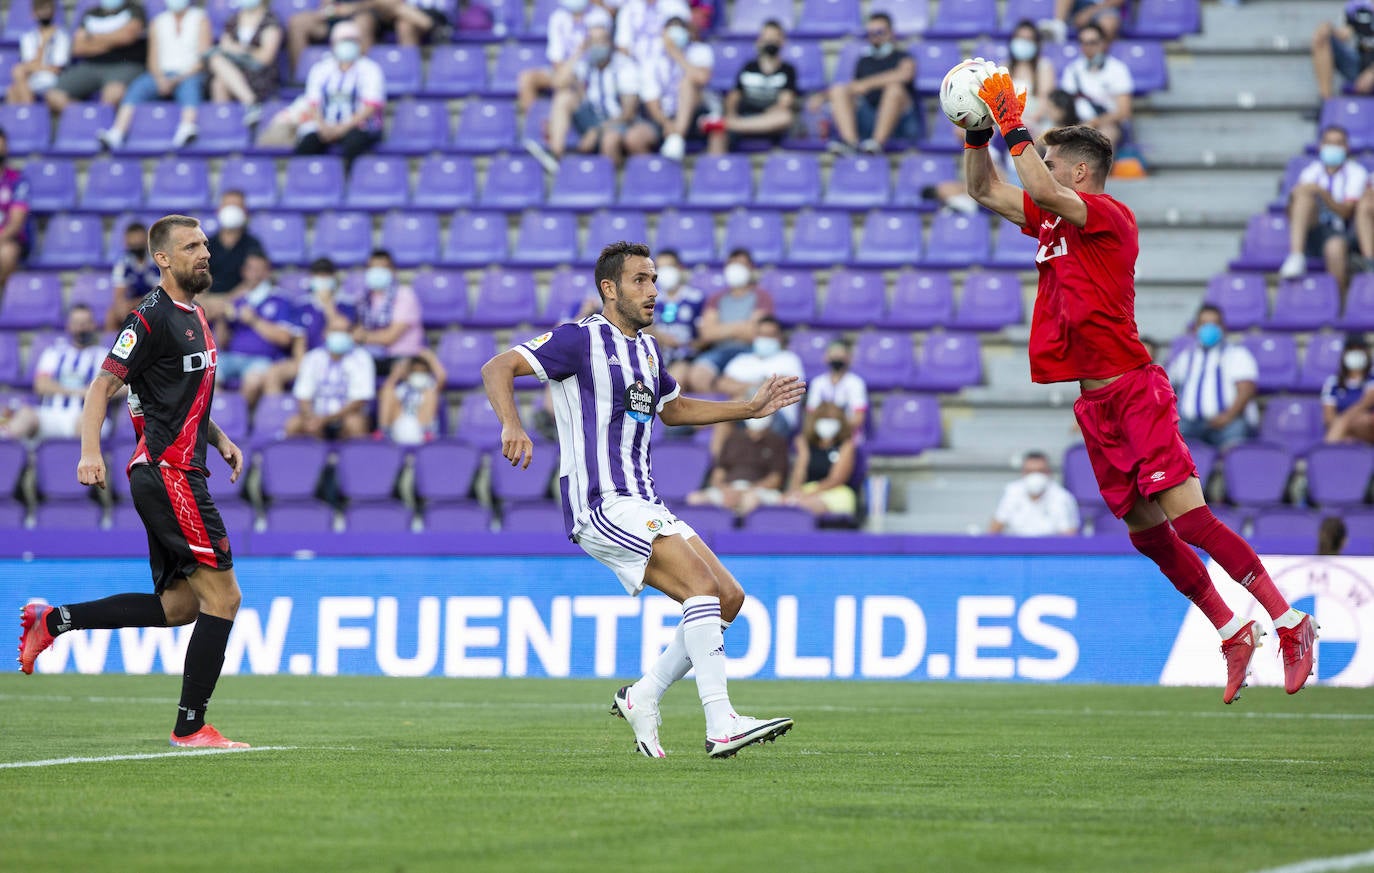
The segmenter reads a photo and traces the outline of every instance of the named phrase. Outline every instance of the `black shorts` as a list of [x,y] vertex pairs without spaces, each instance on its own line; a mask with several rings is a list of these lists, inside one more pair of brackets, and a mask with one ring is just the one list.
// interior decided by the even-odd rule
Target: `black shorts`
[[1349,248],[1354,249],[1355,238],[1352,225],[1340,226],[1328,221],[1318,220],[1309,230],[1305,237],[1304,253],[1310,258],[1320,258],[1324,256],[1325,245],[1330,239],[1339,237],[1345,239]]
[[130,491],[135,507],[147,529],[150,564],[156,593],[161,593],[179,579],[188,577],[202,567],[219,570],[229,570],[233,564],[229,541],[223,522],[209,495],[204,474],[197,471],[186,471],[141,463],[130,471]]

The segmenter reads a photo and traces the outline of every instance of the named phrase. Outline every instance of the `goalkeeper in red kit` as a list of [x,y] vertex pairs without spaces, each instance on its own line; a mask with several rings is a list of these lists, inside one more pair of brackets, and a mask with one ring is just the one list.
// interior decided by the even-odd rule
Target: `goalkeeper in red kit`
[[1103,498],[1113,513],[1125,521],[1134,547],[1157,564],[1171,583],[1203,612],[1220,633],[1227,674],[1224,703],[1237,699],[1264,631],[1257,621],[1241,622],[1223,600],[1191,545],[1205,551],[1261,604],[1277,627],[1288,694],[1300,691],[1312,672],[1315,627],[1311,616],[1292,608],[1279,592],[1254,550],[1246,541],[1216,518],[1207,506],[1190,452],[1179,432],[1176,397],[1164,370],[1155,364],[1139,339],[1134,312],[1134,271],[1140,244],[1134,213],[1103,190],[1113,162],[1113,146],[1099,131],[1082,125],[1051,130],[1042,137],[1047,150],[1042,160],[1021,118],[1025,95],[1018,95],[1005,68],[984,66],[978,96],[987,104],[1009,150],[1024,189],[1000,180],[987,148],[994,130],[967,131],[964,166],[969,195],[1040,241],[1036,259],[1039,278],[1029,343],[1031,378],[1038,383],[1078,381],[1082,393],[1073,406]]

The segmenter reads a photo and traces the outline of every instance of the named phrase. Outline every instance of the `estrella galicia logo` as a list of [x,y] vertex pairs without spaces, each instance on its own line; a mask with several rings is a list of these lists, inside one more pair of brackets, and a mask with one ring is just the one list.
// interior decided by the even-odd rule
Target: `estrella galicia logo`
[[642,380],[638,380],[626,388],[625,407],[626,414],[636,421],[647,424],[652,420],[654,411],[654,397],[653,393]]

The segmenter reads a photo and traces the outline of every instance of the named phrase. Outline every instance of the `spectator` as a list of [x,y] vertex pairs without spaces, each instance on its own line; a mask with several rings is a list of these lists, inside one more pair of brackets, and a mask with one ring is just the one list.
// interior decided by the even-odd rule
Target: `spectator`
[[763,25],[756,43],[757,56],[739,71],[733,89],[724,97],[724,112],[723,117],[704,119],[701,126],[708,137],[708,150],[716,155],[726,153],[738,137],[764,137],[777,146],[794,125],[799,107],[799,94],[796,68],[781,57],[785,36],[781,23],[771,20]]
[[655,59],[664,53],[665,45],[663,37],[664,29],[669,19],[677,18],[685,22],[692,19],[692,10],[686,0],[627,0],[615,14],[615,44],[617,49],[631,57],[642,70],[651,65]]
[[4,129],[0,127],[0,295],[2,295],[8,278],[27,258],[30,250],[29,211],[29,184],[20,170],[8,166],[8,140]]
[[1348,135],[1344,128],[1332,125],[1322,130],[1318,157],[1303,169],[1289,196],[1289,252],[1279,268],[1280,279],[1296,279],[1306,274],[1306,256],[1321,257],[1344,295],[1350,280],[1350,247],[1359,219],[1355,217],[1356,210],[1368,187],[1369,175],[1365,166],[1349,158]]
[[0,390],[0,440],[22,440],[31,439],[38,431],[38,413],[27,401],[25,396]]
[[[109,348],[101,340],[96,320],[90,308],[83,304],[75,304],[67,314],[66,333],[39,354],[33,382],[33,391],[40,399],[36,434],[43,439],[79,437],[79,426],[85,393],[102,366]],[[113,426],[111,418],[104,423],[103,430],[107,436]]]
[[212,283],[209,294],[225,294],[242,284],[244,263],[249,255],[264,253],[262,243],[247,229],[249,218],[246,208],[246,198],[241,190],[228,190],[221,195],[217,216],[218,228],[208,241],[212,270]]
[[1322,389],[1323,416],[1327,442],[1357,441],[1374,443],[1374,380],[1371,376],[1371,357],[1369,347],[1361,335],[1354,334],[1347,337],[1338,372],[1326,380]]
[[1108,41],[1114,40],[1121,27],[1125,0],[1055,0],[1055,17],[1052,29],[1057,41],[1063,41],[1069,29],[1077,29],[1080,33],[1085,27],[1094,26],[1098,28]]
[[117,330],[132,311],[146,295],[160,284],[160,271],[149,255],[147,228],[139,222],[132,222],[125,227],[124,234],[125,250],[114,265],[111,278],[113,293],[113,299],[105,319],[106,330]]
[[[555,90],[561,73],[566,73],[569,79],[573,78],[570,72],[580,59],[585,60],[592,66],[605,66],[589,56],[589,37],[593,29],[606,29],[606,44],[610,45],[610,32],[614,25],[611,15],[602,6],[593,4],[588,0],[560,0],[559,5],[550,15],[547,23],[546,56],[549,66],[523,70],[517,80],[517,102],[521,114],[526,113],[542,93]],[[634,59],[624,55],[619,55],[632,63]]]
[[[877,12],[869,15],[865,29],[868,46],[856,63],[851,82],[835,82],[828,91],[831,116],[838,139],[831,142],[830,150],[846,154],[862,151],[871,154],[883,153],[886,141],[895,136],[911,140],[920,139],[922,127],[915,90],[916,62],[896,40],[891,18],[885,13]],[[813,109],[819,109],[827,94],[817,94],[812,98]]]
[[785,504],[803,508],[817,516],[825,515],[856,516],[858,511],[858,496],[849,483],[854,474],[857,453],[854,432],[845,418],[845,411],[833,403],[826,402],[808,410],[805,428],[794,440],[795,454],[788,489],[783,498]]
[[547,148],[532,137],[524,141],[525,149],[550,173],[556,173],[565,150],[570,129],[576,131],[579,137],[576,150],[581,153],[599,152],[619,167],[624,157],[625,131],[637,116],[640,90],[638,69],[630,57],[613,51],[610,28],[598,25],[590,28],[582,47],[556,69],[552,80],[555,90],[547,125]]
[[1048,458],[1043,452],[1029,451],[1023,457],[1020,478],[1006,485],[989,528],[989,533],[1023,537],[1044,536],[1069,536],[1077,534],[1080,522],[1076,499],[1053,478],[1053,471]]
[[308,436],[332,440],[366,437],[371,431],[367,408],[376,395],[376,371],[371,355],[356,346],[347,320],[339,320],[330,325],[324,339],[324,345],[308,351],[302,360],[293,390],[300,411],[286,423],[287,436]]
[[775,505],[780,502],[788,471],[788,441],[772,428],[771,416],[746,420],[743,428],[734,428],[724,444],[710,473],[708,487],[690,494],[687,499],[689,505],[712,505],[726,507],[742,518],[761,505]]
[[439,418],[442,407],[442,389],[446,380],[446,372],[437,357],[427,349],[422,349],[419,355],[399,361],[392,369],[381,389],[379,399],[378,426],[393,442],[404,445],[417,445],[434,439],[438,435]]
[[208,60],[211,98],[217,102],[238,101],[244,108],[244,124],[251,127],[260,121],[263,102],[277,94],[280,83],[278,58],[283,39],[283,29],[280,21],[264,0],[238,0],[236,10],[226,24],[219,41]]
[[826,350],[827,373],[811,380],[805,405],[809,411],[814,411],[826,404],[834,404],[841,409],[846,423],[857,440],[862,440],[869,406],[867,387],[864,379],[850,369],[852,358],[852,346],[847,340],[839,339],[830,343]]
[[349,165],[359,155],[371,150],[381,138],[386,96],[385,76],[379,65],[361,54],[360,31],[355,23],[344,21],[334,25],[331,35],[332,52],[318,61],[309,71],[304,97],[282,111],[272,120],[266,141],[275,142],[294,135],[296,154],[321,154],[337,147]]
[[251,412],[266,389],[268,372],[274,364],[287,358],[297,335],[292,304],[273,283],[271,263],[265,254],[253,253],[245,260],[242,284],[232,292],[215,331],[221,349],[218,358],[217,378],[223,381],[240,383],[240,392]]
[[1065,66],[1060,79],[1059,92],[1052,98],[1060,108],[1057,117],[1059,125],[1083,124],[1101,131],[1116,147],[1129,138],[1129,128],[1133,110],[1132,97],[1134,86],[1132,75],[1123,61],[1108,54],[1108,41],[1101,26],[1088,23],[1079,30],[1078,38],[1080,55]]
[[181,116],[173,138],[173,145],[181,149],[197,135],[197,114],[205,86],[204,59],[214,42],[209,18],[202,8],[190,5],[190,0],[166,0],[167,9],[154,17],[149,29],[146,71],[130,83],[111,127],[99,133],[98,138],[105,148],[113,150],[121,147],[133,118],[135,105],[161,99],[174,99],[181,109]]
[[310,292],[306,298],[295,305],[291,317],[293,338],[289,357],[273,363],[264,376],[263,397],[283,394],[296,378],[300,364],[307,350],[319,347],[323,342],[328,325],[339,323],[351,325],[356,315],[356,308],[336,305],[338,284],[336,267],[329,258],[319,258],[309,265]]
[[706,298],[704,292],[688,284],[678,252],[672,249],[662,249],[655,256],[657,297],[654,324],[647,330],[657,339],[670,375],[680,382],[686,379],[689,368],[695,356],[699,320],[702,314]]
[[354,339],[374,357],[378,374],[387,375],[397,359],[418,356],[425,348],[420,302],[412,288],[397,281],[393,259],[388,251],[379,249],[372,252],[368,260],[364,278],[366,292],[358,307],[358,325],[354,331]]
[[1056,109],[1052,97],[1057,84],[1055,64],[1044,54],[1041,32],[1031,20],[1023,19],[1016,24],[1009,38],[1008,49],[1010,58],[1008,69],[1018,92],[1026,92],[1027,98],[1022,120],[1035,137],[1056,125]]
[[1351,0],[1345,4],[1344,20],[1338,23],[1322,22],[1314,32],[1311,48],[1313,67],[1320,97],[1323,101],[1336,95],[1334,75],[1337,71],[1356,94],[1374,94],[1374,3],[1369,0]]
[[697,120],[711,111],[706,102],[711,96],[707,90],[714,65],[714,53],[709,45],[694,40],[687,21],[681,17],[674,16],[668,20],[663,30],[663,50],[651,59],[640,63],[640,98],[644,117],[629,130],[625,137],[626,150],[632,154],[645,154],[657,146],[663,157],[680,162],[685,154],[685,138],[697,132]]
[[85,101],[98,92],[100,101],[108,105],[117,105],[124,96],[126,87],[144,71],[147,59],[146,14],[142,6],[130,0],[99,0],[98,4],[83,14],[72,41],[71,56],[82,62],[67,67],[59,74],[56,83],[43,95],[53,113],[60,113],[72,100]]
[[6,94],[6,102],[13,104],[31,104],[55,86],[59,75],[71,61],[71,38],[65,30],[55,25],[55,0],[33,0],[31,8],[36,27],[22,35],[20,42],[20,62],[11,69],[11,82]]
[[359,27],[361,45],[369,48],[377,42],[378,32],[393,31],[398,45],[418,47],[437,34],[448,32],[452,10],[452,0],[366,0],[360,13],[354,16],[353,20]]
[[759,320],[773,314],[774,306],[771,296],[756,284],[754,262],[747,249],[736,249],[730,253],[724,269],[724,276],[728,289],[708,298],[698,324],[698,343],[701,350],[693,362],[688,377],[690,391],[711,392],[719,376],[733,358],[751,348]]
[[1319,525],[1317,555],[1334,556],[1342,554],[1346,545],[1348,533],[1346,523],[1338,516],[1329,516],[1322,519]]
[[[306,47],[313,43],[321,43],[331,37],[334,28],[342,22],[349,21],[367,8],[366,0],[339,2],[335,0],[320,0],[318,9],[296,13],[288,18],[286,32],[289,58],[292,69],[298,68]],[[359,30],[360,53],[365,54],[371,45],[362,43],[362,34]]]
[[1180,432],[1185,439],[1198,439],[1222,449],[1252,437],[1259,418],[1255,402],[1258,367],[1253,355],[1242,345],[1226,344],[1222,312],[1218,307],[1204,303],[1195,320],[1196,344],[1184,348],[1174,359],[1169,368],[1169,375],[1178,396]]
[[[794,376],[799,379],[805,379],[803,364],[797,355],[786,348],[786,339],[780,322],[771,315],[765,315],[756,322],[755,335],[750,349],[732,358],[715,384],[714,390],[741,399],[748,399],[771,376]],[[772,417],[775,428],[788,437],[796,432],[801,412],[801,405],[792,405],[781,410]]]

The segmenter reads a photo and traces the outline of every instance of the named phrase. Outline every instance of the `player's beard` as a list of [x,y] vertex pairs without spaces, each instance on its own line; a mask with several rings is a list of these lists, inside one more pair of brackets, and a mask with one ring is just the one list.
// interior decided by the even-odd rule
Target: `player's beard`
[[646,317],[641,304],[636,304],[622,298],[615,300],[615,308],[617,313],[626,324],[637,330],[641,330],[653,324],[652,314]]
[[173,277],[183,292],[192,297],[209,289],[212,284],[212,278],[210,272],[199,273],[192,269],[184,273],[173,272]]

